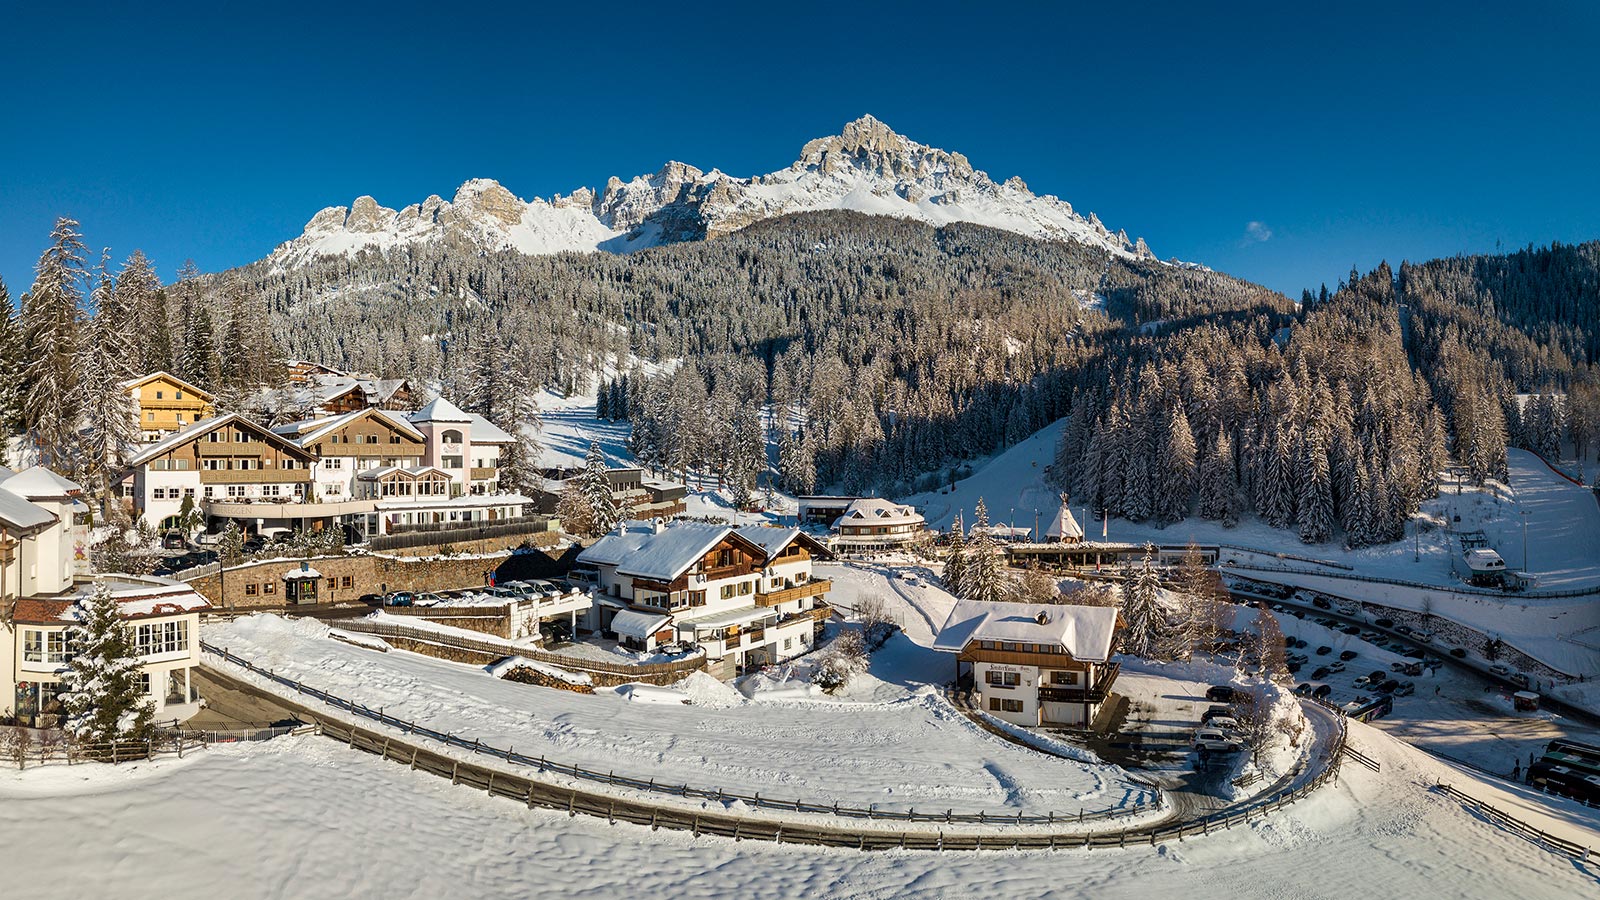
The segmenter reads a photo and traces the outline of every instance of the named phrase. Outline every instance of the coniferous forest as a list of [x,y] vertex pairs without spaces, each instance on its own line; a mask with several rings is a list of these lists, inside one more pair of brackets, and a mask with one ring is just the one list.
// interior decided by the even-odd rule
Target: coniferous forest
[[103,485],[127,439],[108,386],[162,368],[218,394],[221,407],[269,420],[292,414],[257,402],[260,387],[280,384],[285,357],[427,384],[507,427],[533,425],[536,390],[601,392],[600,415],[631,423],[633,453],[654,470],[715,475],[741,496],[760,489],[913,492],[947,481],[952,466],[1005,448],[1064,415],[1068,417],[1051,475],[1061,488],[1114,515],[1166,524],[1194,515],[1230,523],[1248,511],[1313,543],[1336,539],[1358,545],[1394,540],[1452,460],[1478,481],[1505,475],[1507,445],[1592,456],[1600,446],[1596,357],[1600,347],[1600,243],[1379,267],[1293,301],[1266,289],[1204,268],[1125,258],[1087,245],[1040,241],[975,225],[944,226],[830,211],[775,218],[721,238],[619,254],[483,254],[470,247],[430,243],[283,268],[267,261],[211,276],[187,267],[167,286],[137,251],[118,267],[91,261],[73,222],[59,224],[20,303],[0,290],[0,418],[68,470]]

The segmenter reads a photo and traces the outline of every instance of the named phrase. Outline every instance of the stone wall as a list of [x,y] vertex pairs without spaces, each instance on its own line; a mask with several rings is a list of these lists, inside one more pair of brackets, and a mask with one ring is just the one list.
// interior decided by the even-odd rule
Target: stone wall
[[391,607],[385,611],[393,615],[408,616],[426,621],[470,630],[506,639],[512,639],[512,620],[507,607],[441,607],[437,608]]

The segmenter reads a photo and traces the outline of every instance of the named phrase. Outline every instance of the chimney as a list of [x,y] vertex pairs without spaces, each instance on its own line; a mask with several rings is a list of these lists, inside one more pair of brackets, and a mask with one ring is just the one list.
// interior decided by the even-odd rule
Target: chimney
[[1048,624],[1050,620],[1050,615],[1048,611],[1042,610],[1037,613],[1036,618],[1037,623],[1042,626]]
[[662,519],[659,516],[652,519],[652,527],[653,533],[658,534],[664,533],[665,525]]

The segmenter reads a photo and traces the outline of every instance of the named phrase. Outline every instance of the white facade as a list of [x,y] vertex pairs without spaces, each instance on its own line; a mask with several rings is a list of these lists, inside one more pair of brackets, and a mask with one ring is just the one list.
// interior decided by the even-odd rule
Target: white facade
[[899,504],[879,498],[861,498],[851,502],[843,514],[834,522],[832,544],[841,552],[861,552],[891,550],[906,547],[912,543],[926,530],[925,518],[909,505]]

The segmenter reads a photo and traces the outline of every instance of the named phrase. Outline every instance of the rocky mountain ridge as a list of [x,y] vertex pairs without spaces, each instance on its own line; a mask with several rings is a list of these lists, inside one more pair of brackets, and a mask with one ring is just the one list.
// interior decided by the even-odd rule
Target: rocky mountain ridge
[[1047,240],[1078,241],[1130,258],[1155,259],[1143,240],[1108,230],[1094,215],[1080,216],[1069,203],[1051,195],[1033,195],[1019,177],[996,183],[963,156],[911,141],[869,115],[847,124],[840,134],[809,141],[789,168],[745,179],[672,161],[653,175],[610,179],[600,192],[583,187],[567,195],[523,201],[493,179],[474,179],[463,184],[450,201],[435,195],[397,211],[380,205],[370,196],[359,197],[348,207],[328,207],[311,218],[302,235],[279,246],[268,259],[289,268],[318,257],[350,255],[369,249],[381,251],[427,241],[451,242],[486,252],[513,250],[532,255],[600,251],[624,253],[664,244],[718,237],[759,221],[792,213],[836,209],[910,218],[936,225],[968,221]]

